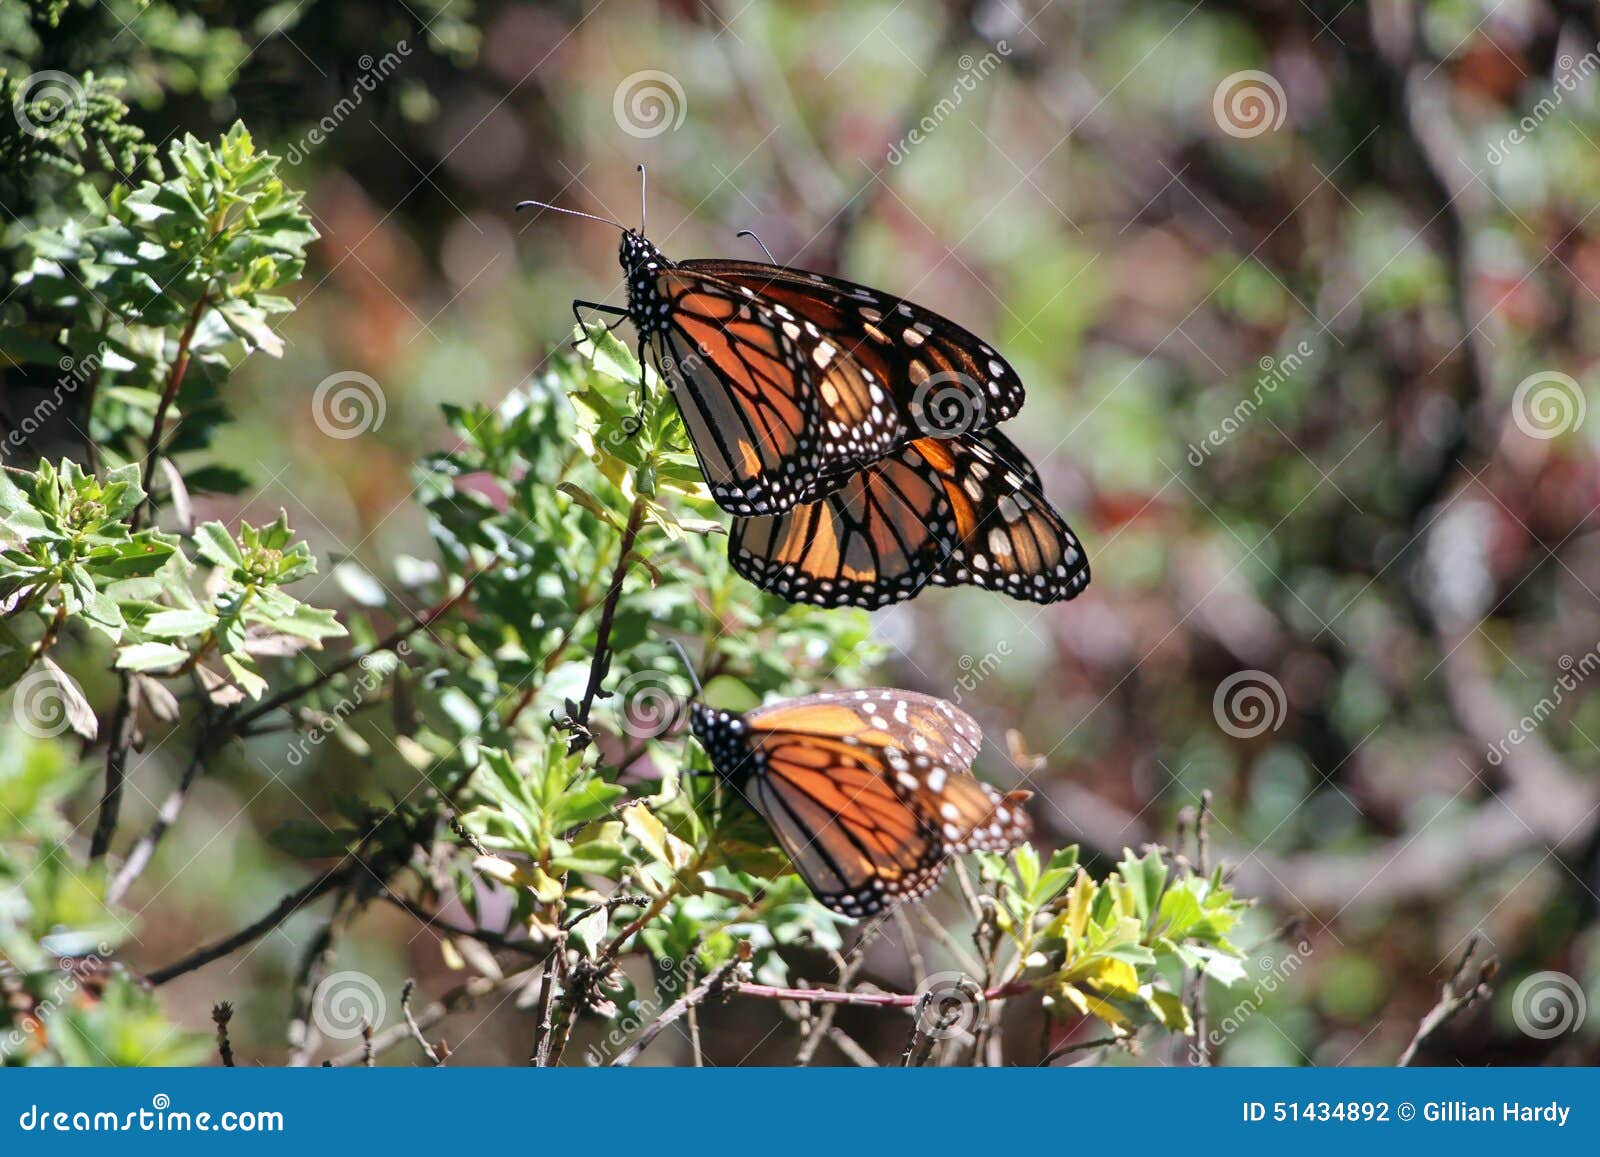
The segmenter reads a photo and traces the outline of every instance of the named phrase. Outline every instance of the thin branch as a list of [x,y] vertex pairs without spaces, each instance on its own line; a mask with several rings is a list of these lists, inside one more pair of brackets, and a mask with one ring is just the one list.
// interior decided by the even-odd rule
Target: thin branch
[[410,915],[427,929],[449,936],[474,939],[492,948],[515,952],[525,955],[544,956],[547,950],[528,940],[511,940],[505,934],[478,927],[466,927],[444,920],[438,915],[384,886],[381,893],[381,898]]
[[428,1041],[412,1010],[411,999],[414,992],[416,983],[414,979],[406,979],[401,994],[401,1010],[405,1024],[410,1033],[434,1067],[443,1067],[447,1055],[442,1045],[437,1047]]
[[701,982],[671,1005],[645,1028],[637,1040],[620,1054],[612,1063],[612,1067],[626,1067],[632,1064],[665,1028],[677,1021],[688,1011],[712,996],[719,995],[729,987],[728,979],[739,966],[749,960],[750,949],[747,942],[741,942],[737,953],[715,969]]
[[358,861],[348,860],[328,870],[301,888],[284,897],[275,908],[250,925],[167,966],[149,973],[146,978],[153,987],[158,987],[229,954],[261,937],[288,919],[303,906],[351,880],[363,866]]
[[126,763],[135,737],[138,694],[132,672],[119,672],[119,691],[110,730],[105,769],[105,783],[95,829],[91,837],[90,860],[102,858],[109,849],[117,827],[126,774]]
[[1128,1044],[1128,1038],[1113,1036],[1078,1042],[1071,1042],[1058,1046],[1045,1055],[1039,1063],[1039,1067],[1048,1067],[1061,1058],[1077,1053],[1099,1048]]
[[1498,971],[1499,960],[1492,953],[1474,964],[1473,958],[1480,943],[1475,935],[1470,941],[1451,975],[1442,987],[1439,1001],[1422,1019],[1414,1035],[1396,1063],[1400,1067],[1411,1066],[1422,1043],[1459,1013],[1490,996],[1492,992],[1491,983]]
[[[923,997],[914,994],[793,988],[741,982],[727,987],[730,994],[761,999],[873,1007],[914,1008]],[[1031,992],[1033,986],[1027,981],[1012,981],[983,990],[983,1000],[996,1000]]]
[[634,499],[621,539],[619,555],[596,629],[596,641],[587,681],[577,712],[572,721],[574,728],[572,751],[580,750],[588,744],[587,731],[591,710],[611,663],[610,638],[612,626],[624,583],[632,560],[633,548],[646,512],[646,499],[641,495]]
[[153,501],[152,484],[157,459],[161,453],[166,417],[180,390],[189,365],[192,342],[200,322],[210,303],[210,286],[201,293],[191,310],[187,323],[179,338],[177,352],[152,420],[152,429],[148,442],[142,473],[143,497],[130,517],[130,526],[135,533],[142,527],[145,511]]

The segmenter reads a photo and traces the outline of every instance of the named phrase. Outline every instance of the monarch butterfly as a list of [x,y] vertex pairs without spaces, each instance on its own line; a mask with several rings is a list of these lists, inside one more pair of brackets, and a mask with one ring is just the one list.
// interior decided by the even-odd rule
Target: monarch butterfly
[[572,304],[633,322],[643,363],[645,346],[677,403],[710,492],[719,505],[734,515],[774,515],[827,494],[855,472],[942,422],[939,408],[963,410],[967,428],[985,428],[1019,412],[1024,390],[1014,370],[994,350],[960,326],[909,301],[843,280],[766,263],[716,259],[671,261],[638,230],[604,218],[535,201],[522,201],[516,208],[539,207],[603,222],[622,231],[618,260],[627,274],[628,308],[578,300]]
[[778,515],[733,519],[728,555],[733,568],[751,582],[794,602],[876,608],[911,598],[927,585],[974,585],[1043,604],[1075,597],[1090,582],[1089,566],[1078,538],[1044,497],[1037,472],[1019,449],[997,430],[948,439],[932,437],[911,442],[898,453],[863,470],[828,497]]
[[944,700],[904,690],[872,689],[818,694],[771,704],[741,716],[691,702],[690,728],[710,756],[715,772],[763,817],[795,868],[822,904],[849,917],[867,916],[928,894],[940,881],[949,857],[977,850],[1006,851],[1026,841],[1032,825],[1022,805],[1031,792],[1001,793],[970,774],[982,735],[972,718]]

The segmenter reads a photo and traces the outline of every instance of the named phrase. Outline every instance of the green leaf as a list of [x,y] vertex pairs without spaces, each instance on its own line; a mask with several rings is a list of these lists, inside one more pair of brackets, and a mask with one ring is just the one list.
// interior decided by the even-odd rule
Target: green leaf
[[171,669],[189,660],[189,653],[182,648],[168,643],[158,642],[144,642],[121,648],[117,653],[116,666],[120,669],[139,672]]
[[195,528],[194,539],[198,556],[213,566],[230,570],[243,565],[244,560],[239,548],[224,526],[217,521],[208,521]]

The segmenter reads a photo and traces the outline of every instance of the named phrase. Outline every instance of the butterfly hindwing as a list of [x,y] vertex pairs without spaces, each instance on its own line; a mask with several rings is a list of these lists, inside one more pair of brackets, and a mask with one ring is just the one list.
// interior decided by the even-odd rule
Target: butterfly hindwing
[[949,439],[922,438],[856,475],[829,496],[774,517],[736,518],[730,535],[729,558],[735,570],[754,583],[789,600],[829,606],[852,605],[873,609],[911,598],[928,585],[976,585],[1045,604],[1074,597],[1089,583],[1088,565],[1080,541],[1041,493],[1037,473],[1024,454],[996,430]]

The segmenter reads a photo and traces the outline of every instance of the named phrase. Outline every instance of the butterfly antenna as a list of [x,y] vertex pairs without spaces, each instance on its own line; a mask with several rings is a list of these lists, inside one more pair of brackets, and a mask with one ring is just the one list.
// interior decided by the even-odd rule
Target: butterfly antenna
[[746,229],[738,232],[736,236],[740,238],[749,237],[758,245],[771,263],[775,265],[779,264],[768,248],[756,234],[751,230]]
[[647,201],[646,191],[647,179],[645,167],[641,162],[636,167],[641,179],[641,220],[640,235],[643,236],[645,232]]
[[694,690],[697,699],[703,699],[703,690],[697,674],[696,669],[684,647],[678,640],[673,639],[668,642],[677,652],[682,660]]
[[535,200],[526,200],[516,203],[515,210],[520,211],[529,207],[543,209],[596,221],[617,228],[621,231],[627,232],[626,227],[611,219],[580,211],[561,207]]

